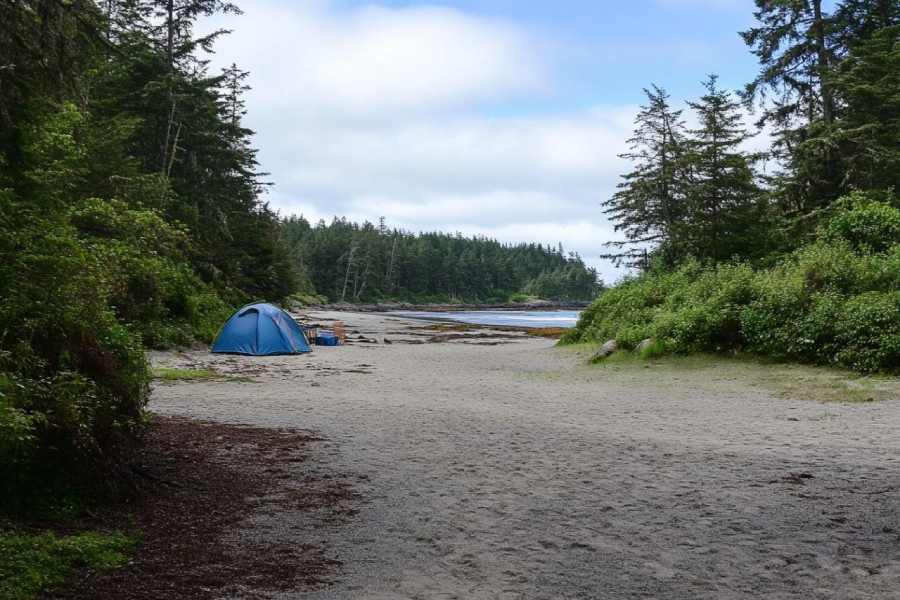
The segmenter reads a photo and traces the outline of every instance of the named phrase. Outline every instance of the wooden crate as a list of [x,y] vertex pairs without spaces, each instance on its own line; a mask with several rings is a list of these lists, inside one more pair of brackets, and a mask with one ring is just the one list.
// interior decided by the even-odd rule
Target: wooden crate
[[345,345],[346,337],[346,327],[344,322],[337,321],[333,325],[333,331],[334,335],[339,339],[340,345]]

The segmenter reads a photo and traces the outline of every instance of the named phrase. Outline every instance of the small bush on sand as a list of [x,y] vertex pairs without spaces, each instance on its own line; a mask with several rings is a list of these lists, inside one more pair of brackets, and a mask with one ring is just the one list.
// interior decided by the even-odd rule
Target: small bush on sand
[[666,343],[663,340],[653,340],[640,351],[640,358],[646,360],[647,360],[660,358],[671,352],[668,351]]

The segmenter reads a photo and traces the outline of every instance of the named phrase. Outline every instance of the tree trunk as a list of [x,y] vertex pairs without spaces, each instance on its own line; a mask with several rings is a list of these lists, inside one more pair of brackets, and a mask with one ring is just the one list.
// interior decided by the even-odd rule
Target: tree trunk
[[343,288],[341,296],[341,303],[345,302],[346,293],[349,282],[350,277],[351,269],[354,265],[353,257],[356,251],[356,246],[352,245],[348,254],[347,266]]
[[395,256],[396,247],[398,239],[395,236],[393,243],[391,255],[388,272],[388,282],[389,286],[388,293],[391,294],[393,289],[393,272]]
[[366,265],[358,292],[354,293],[354,299],[359,301],[359,298],[364,291],[371,261],[370,255],[367,255],[366,260]]
[[166,131],[159,168],[161,173],[167,176],[169,164],[169,159],[168,155],[175,113],[175,103],[172,85],[173,85],[172,78],[174,74],[174,43],[175,29],[174,14],[175,10],[174,5],[174,0],[167,0],[166,9],[166,26],[167,32],[166,53],[169,72],[169,77],[167,95],[171,106]]
[[167,168],[169,164],[169,160],[168,155],[171,136],[174,123],[175,111],[176,107],[171,88],[171,82],[168,93],[171,104],[171,107],[167,123],[164,141],[161,149],[161,153],[159,169],[161,174],[167,174]]
[[177,145],[179,140],[180,134],[182,127],[181,123],[179,123],[173,142],[171,154],[166,171],[166,178],[168,179],[174,162],[178,147]]
[[174,32],[175,28],[174,17],[174,0],[167,0],[167,20],[166,24],[167,28],[167,57],[170,73],[174,72]]
[[818,64],[818,71],[820,87],[820,92],[823,108],[823,119],[826,126],[832,124],[834,120],[834,100],[832,91],[829,84],[826,81],[828,73],[829,64],[827,52],[825,29],[825,25],[822,13],[822,0],[812,0],[814,15],[814,25],[816,40],[815,40]]

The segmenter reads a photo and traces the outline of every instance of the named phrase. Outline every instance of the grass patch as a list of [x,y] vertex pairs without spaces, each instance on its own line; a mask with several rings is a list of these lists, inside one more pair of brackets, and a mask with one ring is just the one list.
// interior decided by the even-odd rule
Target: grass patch
[[191,380],[214,379],[221,378],[220,374],[212,371],[202,370],[190,370],[168,369],[158,369],[154,371],[154,378],[164,381],[180,381]]
[[223,380],[231,382],[252,382],[252,378],[241,376],[227,376],[213,371],[205,370],[156,369],[154,372],[154,378],[164,383],[173,383],[183,381],[196,381]]
[[900,378],[880,375],[865,376],[843,370],[779,362],[741,354],[722,356],[705,353],[682,355],[669,353],[664,349],[660,358],[652,360],[644,360],[655,356],[656,350],[649,356],[622,349],[595,363],[589,361],[599,345],[594,342],[556,345],[554,351],[575,356],[583,365],[579,372],[613,378],[623,375],[644,377],[680,379],[683,373],[692,373],[703,380],[740,381],[751,387],[762,387],[775,396],[790,400],[804,400],[834,403],[865,403],[900,399]]
[[644,348],[640,352],[640,358],[644,360],[657,359],[672,353],[671,350],[663,340],[654,339]]
[[806,374],[799,374],[795,377],[777,376],[771,378],[770,386],[777,395],[791,399],[805,399],[841,403],[866,403],[894,399],[900,397],[900,382],[893,380],[876,380],[869,378],[856,377],[843,373],[819,369],[820,373]]
[[621,368],[650,369],[660,371],[692,371],[715,368],[720,365],[726,365],[730,362],[734,361],[742,365],[745,361],[740,359],[724,358],[706,354],[679,355],[665,354],[657,356],[649,353],[645,356],[630,350],[618,350],[605,358],[589,364],[592,368],[601,367],[606,365],[617,370]]
[[101,536],[94,533],[90,533],[61,537],[48,533],[31,534],[0,530],[0,600],[26,599],[46,590],[65,584],[73,574],[82,569],[105,570],[114,568],[128,561],[125,551],[136,545],[136,540],[122,535]]

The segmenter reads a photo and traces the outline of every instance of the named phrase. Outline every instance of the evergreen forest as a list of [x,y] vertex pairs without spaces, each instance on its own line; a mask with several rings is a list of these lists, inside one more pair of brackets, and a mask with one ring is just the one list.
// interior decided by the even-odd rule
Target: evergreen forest
[[590,300],[602,289],[596,270],[586,266],[578,253],[566,253],[561,243],[555,246],[537,243],[510,245],[480,236],[469,238],[437,232],[416,234],[398,229],[388,229],[383,218],[377,226],[367,222],[361,225],[335,218],[329,226],[321,221],[313,226],[302,217],[291,217],[284,221],[284,233],[300,276],[301,290],[311,294],[319,293],[331,301],[350,302],[402,299],[420,303],[457,301],[462,300],[493,303],[532,299],[561,301]]

